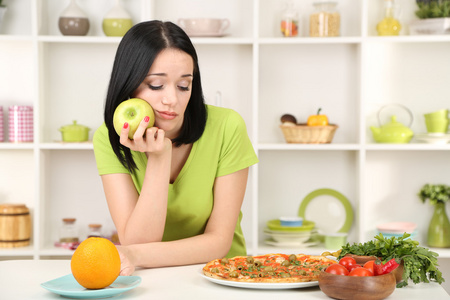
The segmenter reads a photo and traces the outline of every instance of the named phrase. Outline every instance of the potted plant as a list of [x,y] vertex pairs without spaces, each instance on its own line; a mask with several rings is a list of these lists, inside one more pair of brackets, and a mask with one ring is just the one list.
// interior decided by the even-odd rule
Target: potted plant
[[413,21],[410,25],[410,35],[423,34],[450,34],[450,0],[416,0],[416,2],[418,9],[415,13],[419,20]]
[[450,222],[446,212],[445,204],[450,200],[450,186],[439,184],[435,185],[427,184],[423,186],[418,195],[424,204],[428,200],[435,208],[428,230],[427,242],[429,246],[443,248],[450,247]]

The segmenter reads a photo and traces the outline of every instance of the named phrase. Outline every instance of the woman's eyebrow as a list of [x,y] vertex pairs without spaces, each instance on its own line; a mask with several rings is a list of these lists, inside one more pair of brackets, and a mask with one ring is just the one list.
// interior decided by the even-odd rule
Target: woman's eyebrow
[[[147,77],[152,76],[167,76],[167,74],[165,73],[149,73],[147,76]],[[185,77],[193,77],[193,75],[191,74],[183,74],[185,75],[180,76],[184,78]]]

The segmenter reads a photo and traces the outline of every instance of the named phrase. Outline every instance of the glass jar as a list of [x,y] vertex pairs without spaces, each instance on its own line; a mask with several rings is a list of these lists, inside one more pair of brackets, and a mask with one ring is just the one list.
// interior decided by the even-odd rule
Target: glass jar
[[382,20],[376,25],[377,32],[379,36],[398,36],[402,27],[395,14],[398,9],[394,3],[394,0],[384,0],[384,14]]
[[59,239],[60,243],[75,243],[79,242],[78,232],[76,224],[76,219],[74,218],[65,218],[61,220],[63,223],[61,228],[60,229],[60,234]]
[[340,14],[336,7],[338,2],[322,1],[318,1],[313,3],[314,7],[314,12],[310,16],[310,37],[335,37],[340,36]]
[[288,1],[286,2],[285,3],[285,9],[282,14],[281,17],[281,22],[280,26],[281,32],[284,37],[294,37],[298,35],[299,27],[299,20],[297,12],[294,8],[294,5],[292,1]]
[[90,224],[88,225],[89,229],[88,234],[88,238],[91,237],[102,237],[101,228],[102,230],[102,225],[100,224]]

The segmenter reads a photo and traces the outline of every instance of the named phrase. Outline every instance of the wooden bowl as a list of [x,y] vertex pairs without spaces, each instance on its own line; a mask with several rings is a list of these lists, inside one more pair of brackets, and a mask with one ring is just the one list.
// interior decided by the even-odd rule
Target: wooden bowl
[[394,274],[392,273],[376,276],[353,276],[337,275],[324,272],[321,272],[319,279],[319,286],[323,293],[332,298],[346,300],[354,299],[375,300],[380,300],[385,298],[392,294],[396,287],[396,280]]

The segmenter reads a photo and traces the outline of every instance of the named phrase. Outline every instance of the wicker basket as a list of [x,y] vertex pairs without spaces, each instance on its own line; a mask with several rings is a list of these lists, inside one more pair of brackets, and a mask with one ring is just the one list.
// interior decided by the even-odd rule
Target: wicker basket
[[296,125],[280,125],[287,143],[307,143],[312,144],[331,143],[334,136],[335,132],[338,127],[337,125],[331,124],[327,126],[308,126],[305,124],[300,124]]

